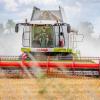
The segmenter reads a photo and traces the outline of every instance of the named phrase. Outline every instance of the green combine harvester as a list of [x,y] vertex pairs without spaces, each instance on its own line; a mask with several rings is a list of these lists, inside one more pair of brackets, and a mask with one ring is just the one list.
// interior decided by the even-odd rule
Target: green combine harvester
[[70,25],[64,22],[63,17],[62,11],[63,12],[61,7],[59,7],[59,10],[41,10],[38,8],[34,7],[32,15],[31,20],[30,22],[25,21],[25,23],[17,23],[15,29],[17,33],[20,25],[24,27],[23,30],[22,42],[23,46],[21,49],[21,51],[27,54],[28,53],[32,54],[34,57],[35,55],[42,56],[40,55],[49,56],[66,56],[66,59],[72,59],[73,57],[78,55],[74,52],[73,47],[70,46],[70,34],[74,34],[73,33],[78,35],[77,31],[72,29]]
[[33,75],[37,75],[36,73],[40,74],[42,72],[46,74],[47,76],[58,77],[66,77],[69,75],[75,76],[79,75],[84,76],[100,76],[100,62],[99,58],[92,58],[80,57],[77,52],[76,50],[75,52],[74,46],[75,42],[77,42],[74,37],[76,34],[76,36],[81,35],[83,38],[83,35],[82,34],[78,34],[78,31],[73,29],[68,23],[65,23],[64,16],[63,12],[64,14],[63,8],[59,7],[59,10],[40,10],[39,8],[35,7],[34,7],[30,21],[25,20],[25,22],[23,23],[17,23],[15,27],[16,34],[17,33],[18,33],[20,29],[23,30],[22,39],[22,45],[21,52],[22,50],[22,55],[18,57],[1,57],[0,65],[1,69],[5,70],[5,71],[9,76],[9,72],[11,76],[17,75],[23,76],[23,74],[27,74],[28,76]]

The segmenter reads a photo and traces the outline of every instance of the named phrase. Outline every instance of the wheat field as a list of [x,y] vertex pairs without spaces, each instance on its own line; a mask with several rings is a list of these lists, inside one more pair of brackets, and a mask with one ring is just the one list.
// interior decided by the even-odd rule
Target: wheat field
[[89,79],[84,78],[80,79],[68,78],[67,79],[63,78],[50,78],[38,79],[34,78],[32,79],[0,79],[0,100],[100,100],[100,79],[93,79],[89,78]]

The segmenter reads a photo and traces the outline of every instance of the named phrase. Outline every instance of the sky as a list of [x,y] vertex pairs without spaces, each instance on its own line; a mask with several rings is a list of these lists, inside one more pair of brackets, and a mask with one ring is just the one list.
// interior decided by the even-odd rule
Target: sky
[[[27,18],[28,18],[29,21],[32,13],[33,6],[36,6],[42,9],[58,9],[59,6],[63,7],[65,12],[66,18],[66,22],[71,24],[71,25],[75,27],[76,26],[80,25],[80,23],[85,22],[89,22],[93,24],[94,30],[94,34],[93,36],[97,38],[100,34],[100,27],[99,29],[100,23],[100,0],[0,0],[0,23],[4,23],[9,19],[13,19],[14,21],[18,21],[23,20]],[[82,52],[84,51],[82,51],[84,47],[81,46],[79,49],[81,49]],[[91,44],[87,43],[91,46],[89,47],[92,47],[92,44],[90,43]],[[83,53],[87,55],[89,52],[85,53]],[[85,46],[86,49],[88,46],[87,44],[87,47]],[[92,54],[91,52],[90,56]]]
[[17,21],[27,18],[30,20],[30,19],[32,12],[33,6],[36,6],[42,9],[56,9],[60,6],[59,5],[63,7],[65,11],[66,17],[67,22],[68,22],[74,25],[77,25],[79,22],[88,21],[94,24],[94,26],[96,26],[95,30],[98,30],[99,25],[97,24],[100,24],[100,15],[99,11],[100,7],[100,0],[0,0],[0,22],[6,22],[8,19],[12,19]]
[[32,11],[33,6],[36,6],[42,9],[57,9],[59,5],[63,7],[66,13],[66,16],[68,20],[66,20],[71,22],[69,23],[74,23],[74,24],[79,22],[82,21],[89,21],[94,23],[94,24],[98,22],[99,21],[100,23],[100,15],[99,11],[100,7],[100,0],[0,0],[0,22],[5,21],[8,19],[12,19],[17,20],[27,18],[31,19],[30,18]]

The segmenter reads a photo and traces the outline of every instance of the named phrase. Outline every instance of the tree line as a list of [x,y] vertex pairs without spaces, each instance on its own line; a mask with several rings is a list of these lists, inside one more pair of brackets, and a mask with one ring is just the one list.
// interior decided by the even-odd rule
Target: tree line
[[14,33],[15,23],[12,19],[8,19],[8,20],[5,24],[5,25],[2,23],[0,23],[0,34],[7,33]]

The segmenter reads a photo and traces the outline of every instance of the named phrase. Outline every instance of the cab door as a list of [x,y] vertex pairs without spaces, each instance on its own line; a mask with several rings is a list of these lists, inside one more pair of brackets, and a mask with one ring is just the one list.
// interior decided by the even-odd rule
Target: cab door
[[31,40],[30,36],[31,38],[31,26],[25,25],[23,29],[22,42],[23,47],[30,47],[31,45],[30,38]]
[[59,27],[57,25],[53,26],[54,28],[54,32],[55,36],[54,34],[54,42],[55,40],[54,44],[55,42],[55,47],[59,47]]

